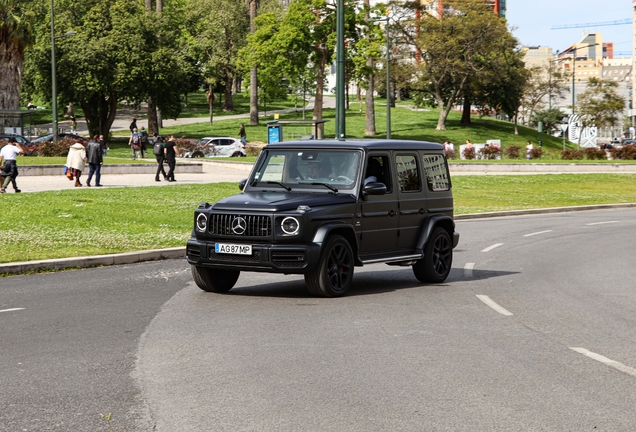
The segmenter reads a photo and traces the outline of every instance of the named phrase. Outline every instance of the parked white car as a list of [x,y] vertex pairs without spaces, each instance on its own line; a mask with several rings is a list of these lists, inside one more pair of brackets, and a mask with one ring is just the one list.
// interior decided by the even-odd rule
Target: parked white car
[[241,157],[246,156],[245,146],[242,143],[239,138],[225,137],[205,137],[200,140],[194,150],[185,153],[183,157],[189,158],[206,157]]

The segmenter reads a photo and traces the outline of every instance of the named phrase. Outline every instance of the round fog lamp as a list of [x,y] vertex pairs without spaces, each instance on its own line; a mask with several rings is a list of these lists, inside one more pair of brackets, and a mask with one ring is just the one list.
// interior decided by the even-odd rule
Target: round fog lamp
[[293,217],[287,217],[282,221],[281,226],[282,229],[286,234],[291,235],[297,234],[299,229],[299,223],[297,219]]
[[197,230],[203,232],[206,230],[207,224],[207,218],[205,214],[200,212],[197,216],[196,220],[196,224]]

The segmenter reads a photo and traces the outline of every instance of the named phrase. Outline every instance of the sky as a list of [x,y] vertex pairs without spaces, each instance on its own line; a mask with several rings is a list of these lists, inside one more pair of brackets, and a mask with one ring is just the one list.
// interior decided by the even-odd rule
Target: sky
[[[551,30],[552,25],[579,24],[622,20],[632,17],[632,0],[506,0],[507,11],[506,15],[509,26],[513,28],[513,33],[523,46],[535,46],[550,47],[554,51],[562,51],[582,39],[585,28],[576,28],[560,30]],[[596,27],[588,27],[589,33],[602,33],[604,42],[614,42],[614,50],[618,52],[626,52],[622,57],[629,57],[632,49],[632,25],[619,25]]]

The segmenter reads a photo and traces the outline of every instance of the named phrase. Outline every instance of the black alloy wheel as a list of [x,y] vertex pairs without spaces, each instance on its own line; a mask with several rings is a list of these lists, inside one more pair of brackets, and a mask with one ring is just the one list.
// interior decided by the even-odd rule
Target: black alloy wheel
[[425,247],[424,253],[424,257],[416,262],[413,266],[413,271],[415,276],[419,281],[427,283],[440,283],[445,281],[451,270],[452,266],[453,250],[450,235],[444,228],[436,227],[432,233]]
[[305,281],[311,293],[315,295],[327,297],[336,297],[344,295],[348,290],[352,283],[354,268],[354,261],[352,249],[347,240],[343,237],[338,235],[330,236],[324,247],[320,261],[315,269],[305,274]]

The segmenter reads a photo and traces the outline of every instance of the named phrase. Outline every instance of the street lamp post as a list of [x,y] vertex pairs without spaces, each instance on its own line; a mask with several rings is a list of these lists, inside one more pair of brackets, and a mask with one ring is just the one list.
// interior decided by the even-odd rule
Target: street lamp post
[[345,109],[345,56],[344,39],[345,35],[344,26],[344,0],[337,0],[336,11],[337,26],[336,63],[336,139],[340,140],[344,140],[346,136]]
[[386,118],[387,128],[387,139],[391,139],[391,101],[390,78],[390,59],[391,61],[390,51],[389,22],[388,9],[386,18],[371,20],[366,20],[369,22],[375,22],[386,21],[385,31],[386,37],[386,94],[387,104]]
[[[52,124],[53,140],[54,144],[57,144],[58,136],[57,94],[56,83],[56,68],[55,45],[55,39],[56,39],[54,27],[54,0],[51,0],[51,54],[52,76],[52,114],[53,120]],[[77,34],[72,30],[65,33],[62,37],[71,37]]]
[[580,47],[574,47],[573,49],[572,78],[572,92],[571,90],[572,96],[572,114],[574,117],[575,111],[575,77],[576,55],[576,51],[579,49],[588,48],[590,47],[600,45],[597,43],[593,43],[595,44],[592,44]]

